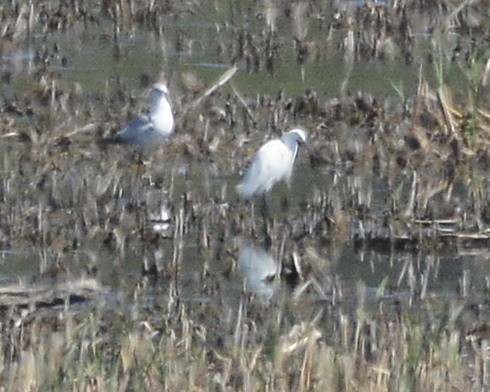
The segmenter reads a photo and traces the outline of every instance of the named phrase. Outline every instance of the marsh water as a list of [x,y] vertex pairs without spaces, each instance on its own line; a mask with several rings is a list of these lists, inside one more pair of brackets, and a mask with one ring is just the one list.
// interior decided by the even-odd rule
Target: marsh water
[[[229,15],[225,7],[214,6],[205,14],[188,14],[159,21],[162,31],[136,26],[114,35],[114,25],[108,20],[89,29],[76,28],[62,32],[32,34],[1,54],[0,70],[10,82],[2,84],[4,108],[10,99],[20,103],[37,89],[42,62],[49,66],[53,82],[59,90],[79,89],[80,108],[91,114],[71,123],[74,132],[88,126],[83,142],[72,142],[56,186],[61,186],[57,201],[71,216],[79,214],[73,200],[87,200],[74,195],[90,181],[104,181],[116,167],[120,176],[132,177],[121,197],[111,208],[127,211],[141,208],[146,223],[154,224],[150,215],[165,215],[159,223],[165,232],[149,246],[143,237],[128,226],[120,230],[128,236],[120,246],[108,247],[93,243],[96,235],[77,238],[78,249],[60,252],[36,243],[3,248],[0,255],[2,281],[34,281],[45,278],[47,271],[59,262],[73,274],[82,274],[95,262],[100,279],[116,293],[128,283],[140,279],[145,259],[165,270],[178,258],[180,297],[186,300],[213,301],[214,292],[202,293],[203,275],[210,274],[219,281],[219,293],[236,299],[245,288],[267,297],[286,287],[267,283],[266,277],[277,274],[277,268],[295,252],[296,235],[281,235],[281,226],[293,222],[305,228],[308,224],[308,210],[320,193],[358,181],[367,182],[372,190],[370,207],[381,220],[388,210],[391,189],[384,177],[365,179],[337,162],[318,167],[310,164],[309,150],[300,150],[290,185],[279,185],[267,196],[275,234],[270,238],[261,228],[262,223],[257,200],[252,204],[238,200],[234,189],[250,155],[226,168],[220,162],[220,148],[206,158],[147,153],[140,178],[135,177],[130,149],[116,148],[93,152],[94,146],[85,144],[93,129],[115,129],[124,125],[130,115],[146,109],[146,84],[162,76],[168,81],[177,113],[182,114],[182,78],[196,78],[198,86],[209,86],[231,66],[225,52],[237,35],[231,33],[242,24],[247,31],[262,31],[264,15],[247,13],[247,19]],[[223,102],[212,103],[225,112],[227,96],[233,95],[231,87],[252,102],[258,95],[297,97],[312,89],[326,100],[345,94],[366,93],[389,102],[397,102],[416,93],[421,66],[421,61],[406,62],[398,56],[364,60],[345,54],[345,36],[331,37],[330,48],[318,61],[298,61],[294,37],[288,26],[279,25],[276,30],[281,42],[272,69],[249,70],[252,66],[241,60],[237,73],[228,85],[223,86]],[[301,235],[311,236],[311,245],[322,260],[323,276],[336,277],[355,292],[359,284],[364,284],[373,298],[379,296],[378,286],[389,296],[389,286],[396,286],[401,291],[413,289],[408,271],[418,270],[425,281],[419,286],[444,298],[459,293],[467,278],[480,294],[485,287],[489,257],[488,249],[469,249],[454,247],[447,249],[377,249],[355,246],[353,238],[359,233],[358,223],[350,223],[343,235],[304,229]],[[16,140],[4,138],[0,147],[2,159],[3,199],[12,201],[8,191],[17,186],[7,172],[24,147]],[[421,23],[416,54],[423,59],[433,48],[433,37]],[[464,73],[455,65],[447,69],[447,82],[456,89],[463,85]],[[248,135],[254,150],[269,136],[261,124]],[[323,18],[309,23],[308,37],[328,35]],[[205,210],[196,213],[202,220],[179,222],[179,208],[185,204],[187,209]],[[29,134],[35,122],[29,114],[17,116],[18,128]],[[132,98],[129,108],[110,101],[123,88]],[[227,218],[239,210],[254,216],[237,231],[237,217]],[[50,215],[47,226],[63,228],[64,213]],[[408,189],[411,182],[411,172],[401,172],[396,183]],[[242,254],[254,260],[252,265],[239,265]],[[103,173],[92,160],[108,160]],[[70,162],[69,156],[75,150],[84,158]],[[182,136],[188,131],[181,122],[175,131]],[[429,80],[435,80],[435,71],[426,65]],[[205,133],[204,129],[193,129],[189,137]],[[185,226],[180,237],[176,235],[178,222]],[[210,141],[215,135],[212,126],[206,130]],[[302,119],[290,117],[287,126]],[[148,164],[154,168],[150,175],[145,170]],[[38,216],[47,204],[40,202]],[[56,147],[53,154],[67,154]],[[20,190],[14,197],[23,198]],[[152,229],[144,231],[153,237]],[[32,185],[40,180],[32,177]],[[193,115],[199,116],[200,106]],[[223,215],[219,220],[212,214]],[[308,142],[315,147],[315,139]]]

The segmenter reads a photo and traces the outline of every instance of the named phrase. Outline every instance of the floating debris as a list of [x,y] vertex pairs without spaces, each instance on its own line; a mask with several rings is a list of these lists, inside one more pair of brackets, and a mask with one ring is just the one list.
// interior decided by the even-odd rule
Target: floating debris
[[102,286],[94,279],[80,279],[75,281],[59,282],[55,284],[40,284],[36,285],[14,284],[0,287],[0,308],[4,309],[14,307],[42,308],[73,304],[84,302],[96,299],[105,293],[107,293],[107,289]]

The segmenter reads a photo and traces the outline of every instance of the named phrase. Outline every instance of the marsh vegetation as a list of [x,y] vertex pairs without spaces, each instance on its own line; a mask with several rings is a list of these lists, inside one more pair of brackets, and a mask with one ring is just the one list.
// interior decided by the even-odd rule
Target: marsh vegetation
[[[489,353],[490,165],[489,10],[485,1],[290,2],[274,1],[153,2],[108,0],[94,6],[85,1],[12,1],[0,7],[0,177],[1,315],[0,384],[7,390],[431,390],[484,390],[489,388]],[[258,200],[245,202],[238,199],[235,188],[249,158],[264,141],[280,135],[296,124],[308,130],[309,149],[300,149],[290,185],[277,185],[268,195],[269,216],[261,216]],[[145,93],[156,80],[168,83],[176,119],[175,135],[162,147],[144,150],[103,143],[146,107]]]

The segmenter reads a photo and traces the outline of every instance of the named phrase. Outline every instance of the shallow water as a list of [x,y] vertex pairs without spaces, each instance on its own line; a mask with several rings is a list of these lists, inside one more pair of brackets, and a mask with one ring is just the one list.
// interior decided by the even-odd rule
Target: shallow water
[[[235,38],[234,28],[229,24],[229,16],[224,9],[217,10],[210,6],[206,14],[187,15],[179,21],[170,17],[162,21],[163,31],[161,36],[150,30],[136,27],[119,35],[117,40],[112,39],[112,25],[108,20],[87,30],[78,28],[64,33],[34,34],[3,53],[0,64],[0,69],[12,73],[12,81],[7,88],[19,92],[33,84],[34,75],[42,61],[46,61],[57,74],[57,80],[63,84],[78,83],[88,93],[107,88],[113,92],[121,80],[128,89],[138,89],[141,75],[158,75],[162,72],[171,84],[176,82],[182,72],[194,72],[205,83],[210,83],[225,69],[231,65],[225,56],[218,53],[221,44],[232,46],[231,40]],[[368,61],[351,61],[340,48],[345,38],[342,31],[335,33],[324,46],[320,61],[305,61],[302,65],[297,62],[292,31],[286,23],[278,27],[279,41],[278,53],[272,73],[262,68],[257,72],[247,72],[247,66],[244,61],[239,62],[240,71],[232,83],[244,94],[254,94],[260,85],[260,93],[275,94],[282,90],[288,95],[303,94],[308,87],[333,97],[340,91],[367,91],[376,96],[393,96],[394,100],[399,98],[394,86],[400,87],[407,97],[415,94],[421,65],[426,61],[424,57],[436,53],[431,43],[434,37],[415,32],[419,59],[409,64],[397,58],[376,59]],[[248,16],[242,22],[244,31],[250,31],[257,43],[261,38],[259,33],[263,28],[263,20],[258,13],[255,18]],[[455,88],[464,85],[463,74],[458,66],[452,66],[447,63],[447,79]],[[309,36],[316,38],[327,37],[326,21],[310,23]],[[429,80],[434,81],[434,70],[427,64]],[[357,3],[345,5],[346,9],[356,10]],[[427,22],[424,17],[420,27],[422,33]],[[326,9],[333,13],[336,8]],[[457,40],[456,36],[446,40]],[[334,17],[326,13],[329,19]]]
[[[218,42],[230,45],[231,29],[226,12],[221,8],[208,13],[184,17],[180,20],[164,20],[162,37],[149,30],[135,28],[119,35],[116,43],[111,36],[112,26],[109,22],[89,31],[52,34],[46,36],[34,35],[20,42],[12,51],[3,53],[0,65],[2,71],[10,74],[11,82],[4,86],[4,96],[29,94],[37,85],[35,72],[39,69],[39,57],[46,51],[57,82],[66,88],[77,83],[88,97],[103,90],[111,96],[122,86],[133,93],[137,101],[144,96],[142,78],[155,79],[163,73],[171,86],[175,87],[174,98],[184,89],[181,85],[181,73],[194,73],[203,85],[211,84],[229,65],[219,53]],[[110,250],[89,246],[91,238],[80,238],[81,248],[74,253],[56,254],[65,263],[69,263],[70,273],[83,273],[90,258],[95,259],[103,282],[114,287],[125,286],[119,282],[140,277],[143,257],[165,265],[175,258],[179,259],[180,295],[188,300],[210,298],[214,295],[202,293],[204,268],[220,281],[222,292],[232,297],[242,292],[246,278],[236,264],[240,251],[235,228],[205,215],[188,224],[181,239],[160,239],[157,247],[149,250],[136,233],[132,232],[123,255],[114,256]],[[331,97],[348,92],[367,92],[377,97],[390,97],[395,101],[401,100],[393,86],[403,86],[403,93],[410,97],[415,93],[421,64],[430,47],[430,37],[418,41],[422,60],[408,65],[399,59],[351,61],[338,50],[325,54],[322,61],[308,61],[298,64],[291,32],[285,27],[280,27],[282,39],[273,73],[263,68],[257,72],[247,72],[245,61],[239,62],[239,71],[231,83],[243,95],[253,98],[256,93],[274,95],[282,91],[288,97],[302,94],[309,88]],[[445,254],[425,252],[379,254],[373,251],[356,251],[351,241],[337,241],[335,237],[321,239],[321,234],[311,233],[317,252],[328,260],[328,275],[336,276],[354,290],[360,280],[374,290],[388,278],[387,286],[395,285],[402,291],[411,289],[405,270],[414,268],[427,278],[427,290],[443,294],[460,291],[462,275],[467,272],[475,288],[482,289],[485,285],[484,263],[489,259],[488,253],[467,254],[463,252]],[[149,192],[168,192],[153,206],[158,210],[160,201],[172,205],[171,223],[175,224],[179,206],[184,198],[190,197],[196,208],[214,214],[218,207],[209,201],[215,198],[228,214],[240,204],[233,190],[239,175],[213,170],[213,159],[196,161],[186,160],[161,165],[159,174],[164,187],[138,189],[134,186],[146,183],[136,178],[133,183],[122,186],[125,192],[115,208],[128,209],[127,204],[147,202]],[[309,217],[305,204],[314,204],[314,195],[336,187],[340,189],[356,177],[337,167],[312,168],[300,154],[290,188],[280,185],[269,196],[270,209],[276,220],[275,233],[282,233],[281,225],[288,220],[299,225],[303,217]],[[3,249],[1,256],[1,280],[36,279],[48,271],[55,252],[41,248]],[[283,245],[284,238],[274,238],[270,249],[263,249],[264,236],[255,233],[257,238],[246,238],[258,249],[280,263],[292,255],[293,244]],[[384,179],[365,179],[372,189],[372,209],[380,215],[386,211],[390,191]],[[227,250],[222,252],[213,250],[222,257],[203,256],[203,225],[207,225],[209,243]],[[449,78],[457,88],[462,74],[455,67],[448,70]],[[2,177],[7,177],[10,150],[3,150],[4,164]],[[60,192],[69,194],[75,180],[68,177],[60,179],[67,184]],[[260,18],[242,21],[251,31],[262,23]],[[311,34],[325,35],[327,31],[318,24],[310,27]],[[273,289],[266,288],[267,295],[289,288],[274,283]],[[289,199],[289,208],[285,213],[281,206],[286,195]],[[332,47],[336,47],[343,39],[334,36]],[[78,161],[74,177],[85,162]],[[84,176],[91,179],[90,168],[86,168]],[[252,227],[245,227],[244,231],[248,234]],[[223,90],[230,93],[229,87],[224,85]],[[350,235],[356,228],[348,228]],[[31,126],[27,119],[26,128]]]
[[[337,185],[332,184],[336,175],[335,170],[327,170],[327,176],[310,167],[300,155],[289,187],[283,184],[276,187],[268,196],[269,213],[274,217],[274,237],[268,245],[261,228],[262,220],[259,210],[259,200],[255,200],[255,206],[248,204],[245,210],[257,216],[248,219],[239,231],[225,218],[245,202],[238,200],[233,190],[238,180],[238,176],[218,177],[199,162],[168,161],[163,166],[169,167],[169,173],[161,173],[163,184],[172,183],[172,189],[156,186],[145,180],[136,182],[116,204],[123,211],[131,204],[140,204],[141,213],[151,219],[161,219],[165,231],[157,233],[160,238],[156,244],[148,245],[137,231],[132,231],[122,253],[93,243],[89,238],[80,238],[81,246],[77,251],[58,252],[50,248],[4,249],[1,254],[1,279],[7,282],[44,280],[60,275],[55,266],[58,261],[69,269],[67,277],[87,274],[87,265],[97,264],[97,275],[104,284],[115,289],[114,293],[140,280],[144,260],[156,264],[168,272],[163,276],[173,276],[171,265],[176,260],[178,271],[176,280],[180,298],[186,301],[211,301],[216,295],[228,297],[228,301],[239,300],[242,292],[254,293],[266,300],[289,293],[292,288],[277,275],[273,280],[270,276],[270,263],[287,263],[294,249],[293,241],[301,225],[300,221],[308,218],[304,203],[310,202],[317,189],[339,187],[349,176],[340,176]],[[381,297],[389,298],[393,290],[400,295],[416,290],[425,290],[426,294],[452,298],[462,291],[462,277],[466,276],[475,296],[484,291],[486,280],[485,267],[489,257],[485,250],[431,251],[381,251],[356,249],[353,242],[315,232],[307,234],[320,260],[320,274],[317,278],[337,278],[355,294],[360,281],[366,286],[368,300],[374,303]],[[182,237],[174,236],[179,213],[178,209],[184,195],[190,198],[197,211],[208,211],[194,222],[188,222]],[[386,204],[388,190],[381,181],[376,187],[372,203],[373,209],[382,212]],[[255,272],[266,277],[254,276],[251,265],[241,266],[240,260],[244,252],[253,253],[253,263],[260,263]],[[207,273],[218,286],[217,290],[203,291]],[[70,182],[77,183],[78,179],[71,177],[66,184],[66,203],[70,205]],[[214,216],[216,208],[224,210],[225,219],[217,220]],[[227,189],[225,199],[215,205],[212,199],[219,199],[222,189]],[[91,169],[87,168],[77,175],[92,177]],[[207,247],[203,247],[203,224],[206,228]],[[253,225],[257,225],[256,233],[252,238],[248,233]],[[290,206],[285,210],[282,204],[286,196]],[[156,283],[164,288],[167,283],[165,279]],[[153,235],[150,226],[146,234]],[[307,262],[311,256],[306,256],[302,259]],[[11,152],[3,151],[5,158]]]

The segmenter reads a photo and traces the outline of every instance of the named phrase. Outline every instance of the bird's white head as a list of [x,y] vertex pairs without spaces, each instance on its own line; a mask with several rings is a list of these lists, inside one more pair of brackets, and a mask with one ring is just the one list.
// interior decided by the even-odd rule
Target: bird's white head
[[163,83],[156,83],[152,85],[153,90],[156,90],[156,92],[163,93],[168,95],[169,94],[167,86]]
[[306,133],[303,129],[297,128],[295,128],[286,133],[286,135],[291,135],[287,137],[292,137],[294,138],[296,142],[301,143],[301,144],[306,142]]
[[152,87],[149,97],[151,107],[150,111],[155,111],[160,103],[162,98],[166,98],[168,101],[168,89],[166,85],[162,83],[155,83]]

